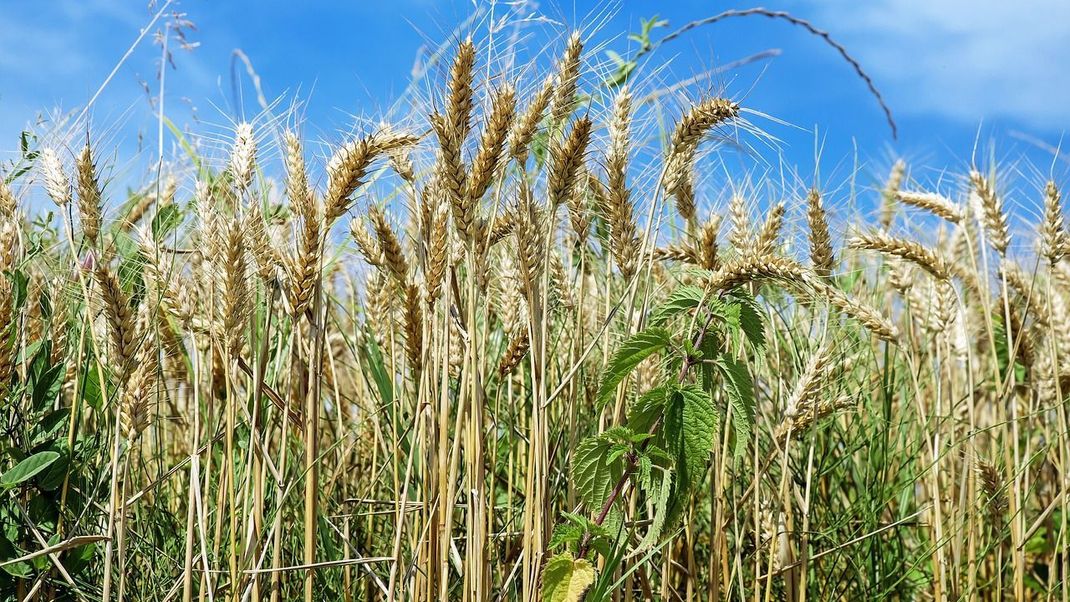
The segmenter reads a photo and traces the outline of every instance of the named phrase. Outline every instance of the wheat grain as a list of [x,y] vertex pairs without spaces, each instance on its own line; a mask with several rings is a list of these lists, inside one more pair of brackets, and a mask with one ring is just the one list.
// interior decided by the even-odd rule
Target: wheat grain
[[938,279],[947,280],[950,276],[950,268],[947,262],[934,251],[924,247],[916,242],[900,238],[893,237],[883,232],[875,232],[868,234],[859,234],[849,240],[847,244],[853,248],[871,250],[895,256],[913,263]]
[[896,198],[902,203],[926,210],[943,219],[956,224],[962,220],[962,211],[953,201],[939,194],[919,191],[896,191]]
[[1001,255],[1005,257],[1010,241],[1010,237],[1006,214],[1003,212],[1002,201],[995,191],[991,180],[976,170],[971,170],[969,177],[973,191],[979,201],[980,214],[991,244]]
[[570,36],[567,42],[565,52],[558,65],[557,77],[550,106],[550,119],[551,129],[561,125],[572,112],[578,85],[581,55],[583,50],[583,45],[580,32],[575,31]]
[[530,101],[527,107],[515,121],[509,135],[509,154],[519,166],[523,169],[527,161],[530,145],[552,97],[555,88],[553,78],[548,77],[538,91]]
[[560,145],[552,145],[550,150],[551,156],[548,177],[548,193],[550,205],[552,211],[562,203],[568,201],[572,195],[579,177],[584,160],[586,149],[590,139],[592,124],[590,119],[584,117],[575,121],[570,132]]
[[1070,240],[1067,236],[1062,212],[1060,192],[1053,181],[1048,181],[1045,187],[1044,197],[1045,201],[1044,215],[1039,234],[1041,246],[1041,254],[1052,265],[1058,264],[1070,249]]
[[90,145],[87,143],[79,155],[77,162],[78,205],[83,235],[90,246],[96,245],[101,225],[101,192],[96,171],[96,167],[93,161]]
[[815,273],[824,278],[830,277],[835,267],[835,261],[828,224],[826,212],[823,206],[820,192],[816,189],[811,189],[807,196],[807,215],[810,250],[810,257]]
[[[615,261],[625,280],[630,280],[635,273],[639,246],[633,205],[631,199],[631,191],[627,185],[628,169],[628,150],[631,143],[630,130],[632,115],[632,101],[629,89],[625,86],[618,94],[614,102],[613,114],[609,130],[610,144],[606,162],[607,182],[606,193],[595,195],[606,200],[600,208],[610,229],[610,247]],[[595,185],[601,186],[601,182],[594,180]]]
[[251,184],[254,173],[257,149],[254,133],[251,124],[244,122],[237,125],[235,132],[235,138],[232,148],[229,168],[235,185],[239,191],[247,190]]
[[62,208],[71,202],[72,193],[70,181],[55,150],[47,147],[41,154],[39,159],[42,176],[47,194],[56,205]]

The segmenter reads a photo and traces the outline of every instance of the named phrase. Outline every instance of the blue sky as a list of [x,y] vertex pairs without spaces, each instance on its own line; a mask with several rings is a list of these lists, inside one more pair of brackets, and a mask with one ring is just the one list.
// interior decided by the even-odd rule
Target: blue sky
[[[652,61],[664,66],[656,76],[667,82],[684,79],[764,50],[779,49],[780,56],[718,75],[711,86],[724,86],[745,105],[792,125],[751,118],[779,140],[778,150],[804,174],[814,171],[815,147],[821,146],[821,173],[846,177],[857,149],[861,160],[876,173],[886,170],[893,156],[902,156],[919,166],[916,177],[937,182],[944,170],[960,172],[969,162],[975,141],[995,142],[997,156],[1026,159],[1021,169],[1036,180],[1051,173],[1065,184],[1070,164],[1044,148],[1059,146],[1070,121],[1070,72],[1064,62],[1070,54],[1070,3],[1060,0],[1031,0],[1028,11],[997,0],[798,0],[765,2],[767,8],[787,10],[827,30],[858,58],[887,98],[899,124],[900,140],[893,141],[879,108],[849,67],[828,47],[791,25],[757,18],[730,21],[696,30],[660,49]],[[200,46],[191,51],[174,50],[176,69],[167,71],[165,100],[168,114],[185,126],[220,131],[240,115],[257,110],[244,64],[234,62],[234,49],[241,49],[253,64],[268,98],[300,96],[305,102],[306,133],[317,137],[348,128],[353,115],[377,115],[405,88],[420,49],[450,39],[456,27],[476,10],[472,1],[182,0],[178,6],[198,28],[187,35]],[[54,0],[47,2],[7,1],[0,27],[0,158],[13,157],[19,131],[39,113],[76,110],[89,99],[152,16],[146,0]],[[570,28],[597,29],[593,40],[624,55],[631,48],[623,34],[638,29],[639,19],[657,14],[671,23],[654,37],[726,8],[752,6],[732,2],[635,0],[531,2],[532,20],[525,30],[537,47]],[[124,63],[92,110],[92,127],[121,149],[156,146],[156,124],[145,86],[155,95],[160,49],[147,38]],[[231,83],[232,69],[237,69],[243,95],[236,103]]]

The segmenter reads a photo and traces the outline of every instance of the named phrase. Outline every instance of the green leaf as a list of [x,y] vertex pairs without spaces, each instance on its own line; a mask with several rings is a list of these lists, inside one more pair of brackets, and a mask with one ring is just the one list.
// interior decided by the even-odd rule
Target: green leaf
[[393,387],[389,375],[388,375],[382,355],[374,336],[369,332],[365,339],[364,353],[368,368],[370,368],[371,375],[378,390],[380,395],[381,402],[388,407],[392,404],[393,398]]
[[736,438],[734,452],[735,457],[741,457],[745,453],[750,440],[754,421],[754,409],[753,386],[747,367],[726,355],[723,355],[715,362],[725,381],[725,390],[728,401],[732,408],[732,424]]
[[593,511],[600,511],[607,499],[612,488],[624,473],[622,457],[610,458],[610,451],[617,442],[609,432],[603,434],[586,438],[577,446],[572,465],[573,480],[583,502]]
[[659,306],[653,313],[650,319],[650,324],[654,326],[660,326],[674,316],[691,309],[698,307],[706,296],[705,292],[701,287],[693,286],[682,286],[673,290],[666,301]]
[[0,486],[7,488],[11,488],[33,477],[45,469],[60,457],[59,453],[52,451],[43,451],[26,458],[10,470],[0,476]]
[[624,342],[614,355],[607,368],[602,380],[598,396],[599,405],[604,405],[615,391],[617,386],[646,358],[658,352],[670,344],[671,340],[669,333],[661,328],[652,327],[635,334]]
[[542,582],[542,597],[545,602],[580,602],[589,586],[595,581],[595,569],[585,558],[576,559],[569,553],[563,553],[549,559],[543,569]]
[[151,230],[154,242],[159,242],[172,232],[182,222],[182,212],[173,202],[160,208],[154,217],[151,224]]
[[670,455],[675,456],[677,463],[677,470],[682,482],[688,483],[701,479],[709,466],[709,457],[714,445],[718,421],[718,412],[709,394],[696,385],[685,385],[674,391],[670,405],[670,409],[666,414],[666,426],[665,437]]
[[753,296],[741,290],[736,290],[729,296],[737,302],[739,307],[739,325],[753,347],[757,350],[764,350],[766,345],[765,328],[762,314]]
[[629,411],[627,421],[628,426],[633,432],[640,433],[649,432],[656,421],[661,417],[664,412],[670,389],[664,385],[653,389],[641,396],[634,402]]
[[[652,464],[649,472],[640,486],[646,493],[649,501],[653,507],[653,514],[650,525],[643,539],[631,555],[637,555],[654,546],[660,538],[670,511],[670,498],[673,484],[671,470]],[[649,457],[644,460],[650,462]]]

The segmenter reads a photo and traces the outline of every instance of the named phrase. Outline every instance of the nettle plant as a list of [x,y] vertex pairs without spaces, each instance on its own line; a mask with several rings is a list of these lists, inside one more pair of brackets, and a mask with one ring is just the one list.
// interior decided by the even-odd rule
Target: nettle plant
[[[658,548],[663,536],[674,528],[710,466],[711,454],[723,428],[731,427],[736,458],[745,453],[754,421],[753,383],[745,359],[747,351],[763,351],[765,342],[763,318],[752,296],[740,290],[718,292],[692,284],[675,287],[665,302],[651,313],[645,327],[624,341],[614,354],[602,377],[597,400],[603,409],[613,401],[631,399],[625,422],[582,441],[573,454],[571,479],[588,514],[565,513],[549,544],[556,554],[546,562],[543,575],[543,598],[555,601],[579,600],[589,587],[588,601],[603,600],[628,574],[613,582],[615,570],[627,556],[649,558]],[[639,395],[628,386],[629,376],[645,359],[660,358],[660,384]],[[633,533],[635,522],[625,521],[626,494],[636,490],[653,510],[643,534]],[[595,553],[606,559],[596,584]],[[627,548],[632,535],[642,536],[637,545]]]

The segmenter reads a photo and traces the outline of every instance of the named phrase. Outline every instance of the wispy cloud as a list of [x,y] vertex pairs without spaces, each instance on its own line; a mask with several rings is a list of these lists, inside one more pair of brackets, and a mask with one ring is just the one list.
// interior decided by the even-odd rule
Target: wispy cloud
[[1038,127],[1065,129],[1070,121],[1070,69],[1065,68],[1066,54],[1070,49],[1070,4],[1064,0],[1030,0],[1020,3],[991,0],[822,0],[812,3],[821,23],[840,35],[884,87],[899,113],[930,113],[966,122],[1003,117]]

